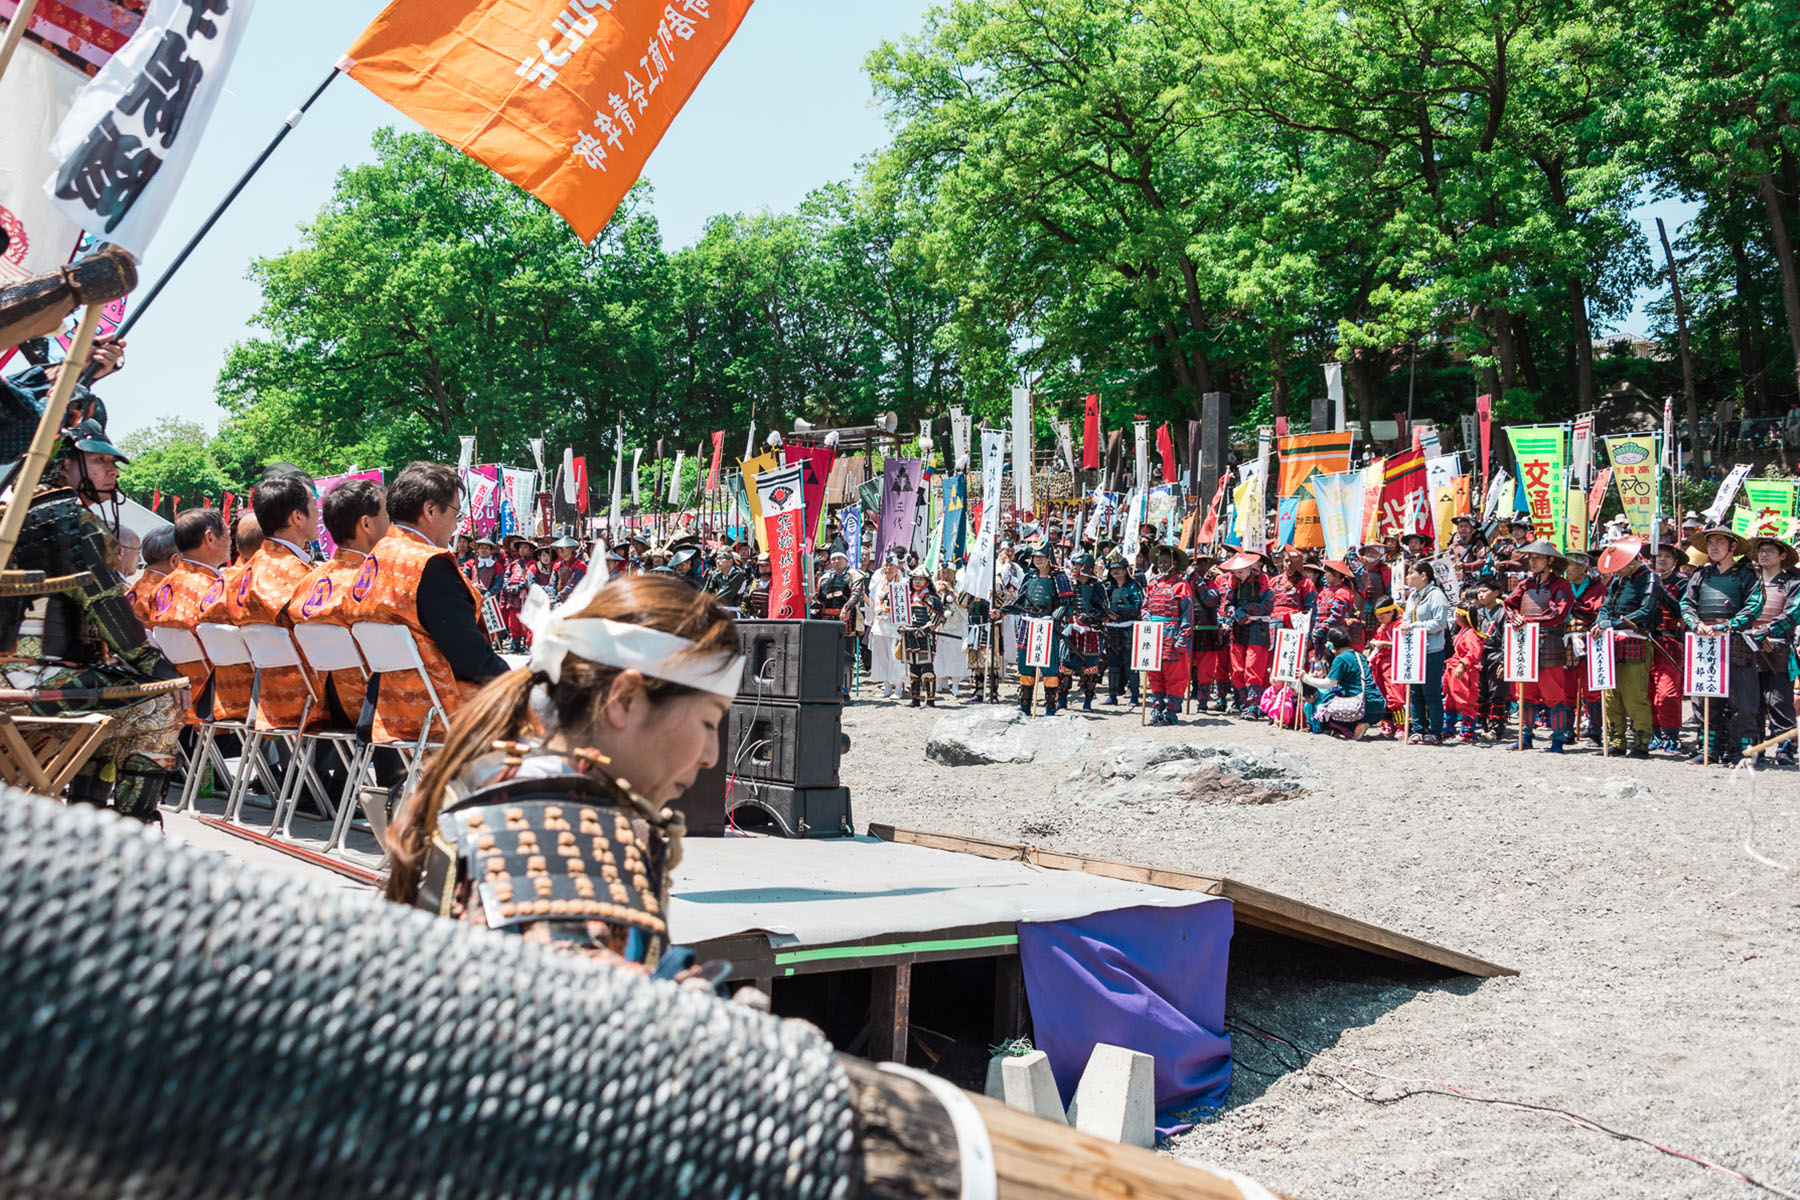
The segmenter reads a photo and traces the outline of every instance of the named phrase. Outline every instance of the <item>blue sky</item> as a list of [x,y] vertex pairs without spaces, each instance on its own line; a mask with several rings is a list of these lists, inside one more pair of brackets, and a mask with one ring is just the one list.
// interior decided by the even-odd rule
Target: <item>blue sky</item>
[[[916,31],[931,0],[760,0],[651,159],[645,175],[655,186],[654,212],[671,249],[691,243],[714,213],[791,209],[809,190],[851,174],[857,161],[887,142],[887,125],[871,103],[862,61],[880,41]],[[214,424],[221,414],[211,397],[228,346],[251,333],[259,292],[243,275],[251,260],[276,254],[296,243],[298,227],[327,199],[340,168],[369,160],[369,136],[380,126],[416,127],[349,79],[335,82],[201,246],[128,339],[128,369],[104,385],[115,433],[123,435],[170,415]],[[291,111],[302,102],[386,0],[265,0],[258,8],[185,182],[143,265],[146,280],[156,278]],[[1660,213],[1674,228],[1693,211],[1686,205],[1656,205],[1639,213],[1647,222]],[[1624,321],[1624,329],[1643,331],[1641,311]]]

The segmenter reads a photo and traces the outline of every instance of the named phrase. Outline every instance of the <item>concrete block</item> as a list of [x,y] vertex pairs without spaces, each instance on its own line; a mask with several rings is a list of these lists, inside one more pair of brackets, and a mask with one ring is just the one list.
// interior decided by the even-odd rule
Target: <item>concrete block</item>
[[1021,1056],[1007,1056],[997,1060],[1002,1063],[1003,1100],[1008,1106],[1059,1124],[1068,1124],[1047,1056],[1042,1050],[1035,1050]]
[[1155,1141],[1154,1112],[1154,1062],[1152,1056],[1109,1044],[1098,1044],[1094,1048],[1068,1111],[1068,1122],[1080,1131],[1126,1145],[1153,1148]]
[[1009,1055],[1000,1055],[989,1058],[984,1089],[984,1094],[987,1098],[1004,1101],[1003,1066]]

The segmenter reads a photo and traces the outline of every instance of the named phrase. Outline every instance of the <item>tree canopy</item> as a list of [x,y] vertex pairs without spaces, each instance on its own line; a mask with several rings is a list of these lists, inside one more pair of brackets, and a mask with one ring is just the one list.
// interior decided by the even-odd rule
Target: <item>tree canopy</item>
[[[1800,392],[1800,297],[1792,241],[1800,195],[1795,95],[1800,86],[1800,24],[1778,0],[986,0],[946,0],[910,36],[877,47],[866,66],[892,140],[850,179],[818,188],[793,211],[720,214],[692,246],[666,251],[645,184],[590,246],[535,200],[426,135],[377,134],[375,162],[349,170],[292,251],[250,265],[264,298],[252,335],[231,350],[218,386],[230,419],[196,459],[164,449],[133,466],[136,481],[204,463],[238,480],[275,457],[323,471],[455,454],[458,434],[476,433],[484,460],[528,461],[529,437],[598,455],[621,423],[629,444],[693,448],[712,430],[862,423],[891,408],[909,426],[955,405],[998,416],[1022,376],[1034,380],[1043,415],[1074,416],[1085,394],[1102,393],[1112,426],[1128,411],[1161,420],[1195,415],[1203,392],[1231,391],[1245,420],[1305,415],[1329,361],[1342,363],[1363,421],[1401,411],[1451,421],[1486,391],[1505,418],[1555,420],[1588,410],[1618,378],[1678,393],[1673,356],[1646,363],[1596,349],[1596,331],[1622,320],[1645,285],[1667,287],[1669,269],[1632,214],[1650,196],[1685,198],[1699,209],[1672,245],[1688,311],[1698,404],[1766,416],[1784,412]],[[1675,311],[1656,302],[1648,335],[1673,346]]]

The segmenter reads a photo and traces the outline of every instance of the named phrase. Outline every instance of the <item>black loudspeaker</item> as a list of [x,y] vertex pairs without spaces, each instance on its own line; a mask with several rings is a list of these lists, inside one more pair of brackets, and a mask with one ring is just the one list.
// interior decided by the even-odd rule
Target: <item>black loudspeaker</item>
[[700,774],[686,791],[669,805],[684,815],[688,836],[707,837],[722,837],[725,829],[725,800],[728,784],[728,772],[731,744],[728,738],[728,722],[720,724],[718,758],[713,766]]
[[854,835],[848,788],[842,787],[800,788],[739,777],[732,785],[729,798],[730,817],[734,825],[748,830],[764,826],[786,837],[833,837]]
[[1229,434],[1231,415],[1231,399],[1228,392],[1208,392],[1202,397],[1202,439],[1198,502],[1203,505],[1209,504],[1218,487],[1218,481],[1225,468],[1229,444]]
[[1332,430],[1335,416],[1334,405],[1328,392],[1312,399],[1311,404],[1311,419],[1310,432],[1315,434]]
[[756,620],[739,622],[737,626],[747,659],[739,693],[745,699],[805,704],[841,704],[840,686],[844,668],[844,625],[837,621],[790,620]]
[[843,742],[840,704],[778,704],[738,702],[732,706],[727,723],[726,745],[732,749],[731,773],[741,780],[747,778],[805,788],[837,786]]

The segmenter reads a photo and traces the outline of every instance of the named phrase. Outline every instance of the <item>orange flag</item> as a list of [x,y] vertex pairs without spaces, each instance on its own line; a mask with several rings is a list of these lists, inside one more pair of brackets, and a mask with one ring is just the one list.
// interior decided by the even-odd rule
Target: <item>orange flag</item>
[[585,242],[596,238],[639,176],[649,155],[741,23],[753,0],[464,0],[393,0],[349,49],[341,66],[358,82],[453,146],[539,198],[560,214]]

